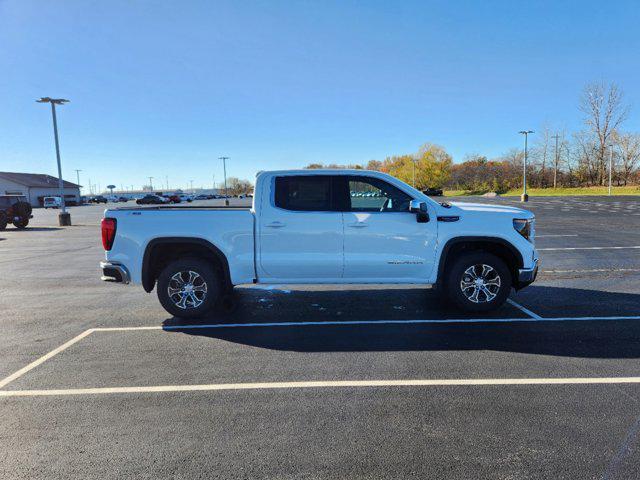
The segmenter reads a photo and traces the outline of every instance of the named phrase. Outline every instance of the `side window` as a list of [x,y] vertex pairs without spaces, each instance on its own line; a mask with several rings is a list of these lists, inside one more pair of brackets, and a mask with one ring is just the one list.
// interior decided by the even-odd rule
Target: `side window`
[[276,177],[275,182],[275,205],[280,208],[295,211],[333,211],[332,204],[332,176],[310,175],[308,176],[290,176]]
[[365,177],[350,177],[349,182],[350,210],[357,212],[404,212],[408,211],[411,197],[397,188],[380,179]]

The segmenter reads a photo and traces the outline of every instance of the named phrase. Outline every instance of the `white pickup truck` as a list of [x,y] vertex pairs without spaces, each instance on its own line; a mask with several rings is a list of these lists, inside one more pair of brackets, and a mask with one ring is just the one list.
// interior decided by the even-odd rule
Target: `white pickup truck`
[[263,172],[257,175],[252,207],[163,206],[107,209],[102,220],[102,238],[107,259],[100,264],[103,281],[140,284],[150,293],[155,285],[160,303],[173,316],[187,318],[198,317],[217,307],[240,284],[422,284],[437,287],[455,304],[467,311],[485,311],[497,308],[505,302],[512,288],[520,289],[534,281],[538,267],[538,257],[534,245],[534,214],[515,207],[463,203],[437,203],[419,191],[387,174],[363,170],[300,170]]

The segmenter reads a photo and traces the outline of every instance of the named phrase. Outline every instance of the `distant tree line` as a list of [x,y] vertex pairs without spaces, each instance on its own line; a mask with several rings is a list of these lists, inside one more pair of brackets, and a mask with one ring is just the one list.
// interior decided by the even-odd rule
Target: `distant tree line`
[[[622,127],[629,114],[629,107],[624,103],[623,92],[616,84],[593,83],[586,86],[580,99],[579,108],[583,115],[583,128],[577,132],[556,131],[545,125],[530,137],[531,143],[528,153],[527,172],[527,182],[530,187],[578,187],[608,185],[608,173],[609,159],[612,154],[612,184],[617,185],[640,185],[640,134],[626,131]],[[524,151],[518,148],[512,149],[499,157],[490,159],[480,154],[469,154],[459,163],[455,163],[443,147],[427,143],[417,153],[388,157],[382,161],[372,160],[365,165],[331,165],[311,164],[305,168],[364,168],[389,173],[420,189],[432,187],[482,192],[487,191],[505,192],[510,189],[522,187]]]

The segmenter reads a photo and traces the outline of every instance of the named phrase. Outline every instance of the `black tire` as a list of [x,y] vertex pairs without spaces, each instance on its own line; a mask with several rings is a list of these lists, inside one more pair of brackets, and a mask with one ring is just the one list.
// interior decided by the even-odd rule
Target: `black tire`
[[19,201],[12,206],[12,210],[14,215],[20,217],[27,218],[31,215],[32,211],[32,207],[30,203],[26,202]]
[[[173,261],[166,266],[159,275],[156,288],[158,298],[164,309],[174,317],[183,318],[198,318],[210,311],[217,303],[223,292],[222,283],[219,276],[210,263],[203,259],[190,257]],[[177,291],[181,286],[178,277],[182,282],[182,286],[186,287],[190,284],[199,289],[183,291]],[[170,289],[177,292],[172,295]],[[191,276],[192,271],[197,277]],[[193,281],[189,283],[190,277]],[[204,284],[204,291],[201,289]]]
[[[446,275],[444,283],[449,300],[460,309],[469,312],[487,312],[498,308],[503,305],[510,293],[512,284],[511,274],[504,261],[494,255],[484,252],[471,252],[463,255],[454,261]],[[475,284],[478,278],[483,280],[480,285]],[[463,285],[471,285],[464,289]]]
[[0,231],[5,230],[8,222],[7,216],[5,211],[0,211]]
[[26,219],[22,219],[17,221],[14,221],[13,224],[16,228],[20,229],[24,229],[28,226],[29,222],[29,220],[27,217]]

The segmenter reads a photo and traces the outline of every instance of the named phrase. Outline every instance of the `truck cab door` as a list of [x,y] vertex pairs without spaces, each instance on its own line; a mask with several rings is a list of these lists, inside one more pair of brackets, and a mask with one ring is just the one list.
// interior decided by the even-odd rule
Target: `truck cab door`
[[339,281],[342,276],[343,264],[343,224],[342,213],[336,210],[334,202],[335,176],[313,174],[315,175],[290,175],[274,176],[264,190],[257,226],[257,270],[260,281],[283,283],[329,283]]
[[344,282],[365,283],[423,283],[429,279],[435,262],[435,248],[437,237],[437,224],[434,212],[430,212],[430,218],[425,215],[419,222],[417,215],[409,211],[411,196],[380,178],[363,176],[347,176],[349,198],[344,213],[344,251],[345,257]]

